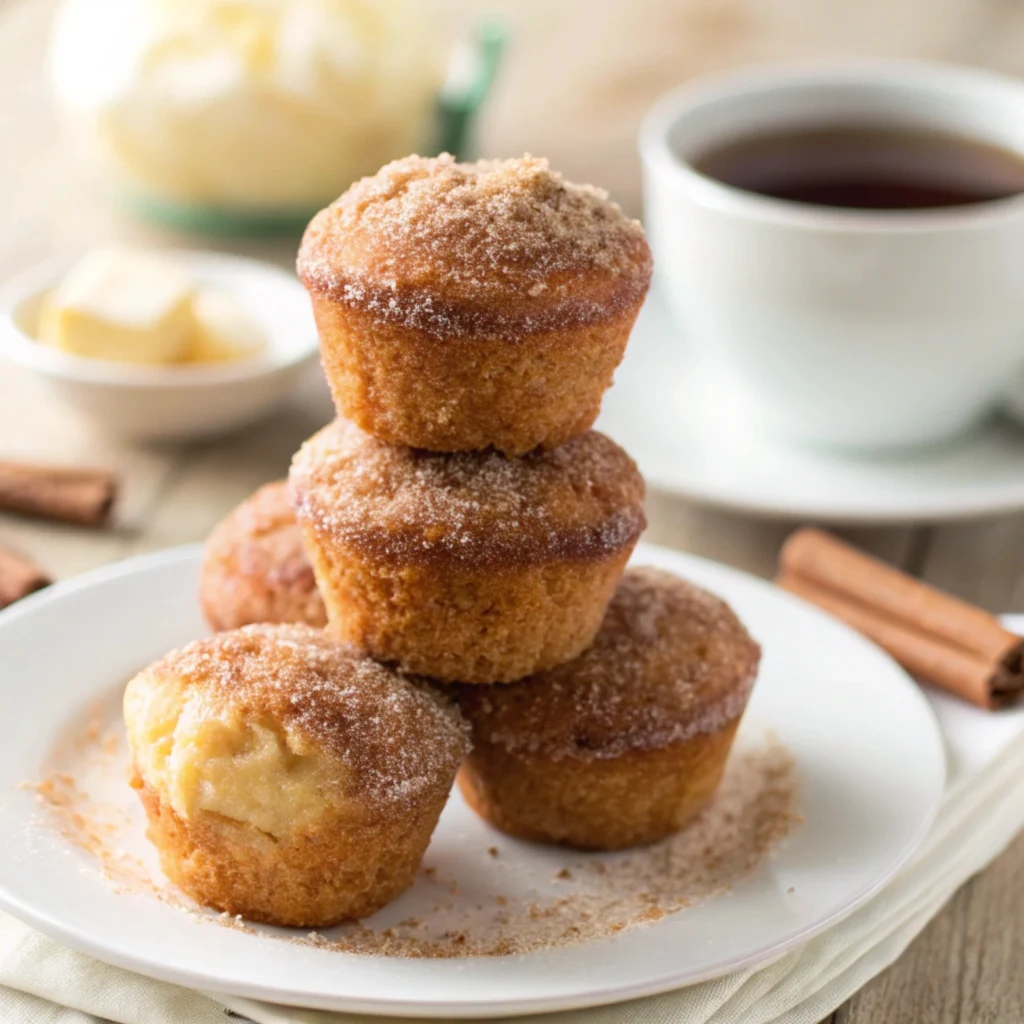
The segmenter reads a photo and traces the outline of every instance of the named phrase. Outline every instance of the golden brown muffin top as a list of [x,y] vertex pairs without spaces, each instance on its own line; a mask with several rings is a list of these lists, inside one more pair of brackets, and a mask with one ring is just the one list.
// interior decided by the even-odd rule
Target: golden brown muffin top
[[646,524],[642,506],[644,483],[635,464],[616,443],[592,430],[551,451],[536,451],[512,460],[497,452],[435,453],[385,444],[339,418],[308,440],[294,457],[290,479],[298,518],[335,543],[388,562],[477,565],[530,565],[556,559],[599,559],[634,543]]
[[743,713],[759,664],[760,650],[725,601],[667,572],[651,568],[633,568],[625,573],[592,646],[573,661],[514,683],[489,686],[459,685],[450,688],[471,725],[474,740],[500,746],[511,752],[542,757],[588,759],[613,758],[629,751],[659,749],[723,727]]
[[456,335],[518,335],[601,322],[635,305],[647,290],[653,264],[640,222],[627,218],[602,189],[567,182],[543,160],[530,157],[462,164],[446,153],[434,159],[412,156],[387,164],[373,176],[362,179],[310,221],[298,255],[298,272],[308,290],[385,320],[444,338]]
[[239,573],[271,578],[287,584],[297,582],[313,584],[312,570],[302,544],[302,534],[289,498],[287,481],[279,480],[262,486],[230,512],[210,533],[206,546],[208,551],[230,550],[236,562],[235,568]]
[[456,710],[433,690],[411,682],[350,646],[330,641],[322,632],[306,625],[254,624],[199,640],[168,654],[131,681],[125,709],[130,707],[133,688],[151,700],[172,701],[179,710],[173,736],[211,718],[236,731],[247,723],[279,734],[290,758],[317,756],[328,767],[322,777],[334,777],[346,799],[358,798],[362,810],[384,815],[399,813],[448,785],[467,745],[464,726]]
[[[232,510],[212,531],[205,544],[201,594],[207,616],[216,629],[245,624],[237,619],[247,606],[254,606],[257,598],[262,599],[262,610],[266,613],[288,611],[285,595],[291,595],[294,612],[303,612],[303,620],[312,625],[326,626],[326,612],[317,600],[317,589],[312,567],[304,549],[301,530],[290,502],[287,481],[281,480],[266,484]],[[267,613],[266,619],[270,621],[277,617]],[[272,600],[275,593],[280,595],[279,601]],[[216,590],[206,592],[215,582]]]

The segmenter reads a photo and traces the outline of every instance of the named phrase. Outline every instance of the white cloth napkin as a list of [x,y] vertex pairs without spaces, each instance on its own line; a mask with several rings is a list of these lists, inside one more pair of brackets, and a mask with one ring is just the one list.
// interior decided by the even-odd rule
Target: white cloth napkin
[[[856,912],[820,936],[767,965],[663,995],[602,1008],[517,1019],[547,1024],[720,1024],[816,1024],[894,960],[964,882],[991,862],[1024,826],[1024,708],[990,715],[939,694],[930,695],[947,743],[949,778],[944,802],[933,829],[913,860],[887,887]],[[240,998],[201,994],[112,967],[65,948],[7,915],[0,914],[0,1021],[9,1024],[229,1024],[236,1016],[262,1024],[389,1024],[384,1018],[292,1009]],[[1024,632],[1024,616],[1006,620],[1010,629]]]

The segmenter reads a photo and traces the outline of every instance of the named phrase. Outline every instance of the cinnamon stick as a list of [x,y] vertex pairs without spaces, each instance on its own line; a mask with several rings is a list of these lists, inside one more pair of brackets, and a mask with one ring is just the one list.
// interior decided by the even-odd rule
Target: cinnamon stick
[[1000,659],[1012,648],[1021,644],[1020,638],[1003,628],[996,618],[986,611],[938,590],[850,546],[820,530],[807,529],[798,531],[788,539],[780,555],[780,568],[817,582],[874,608],[880,612],[914,624],[919,628],[987,658]]
[[45,571],[24,554],[0,546],[0,609],[50,584],[52,581]]
[[1024,691],[1024,641],[1001,626],[994,616],[908,576],[818,530],[800,530],[787,541],[780,556],[779,585],[826,610],[878,643],[910,672],[984,708],[998,708],[1014,702]]
[[113,473],[105,470],[50,466],[0,461],[0,510],[15,512],[25,515],[93,527],[101,526],[109,520],[117,494],[117,478]]

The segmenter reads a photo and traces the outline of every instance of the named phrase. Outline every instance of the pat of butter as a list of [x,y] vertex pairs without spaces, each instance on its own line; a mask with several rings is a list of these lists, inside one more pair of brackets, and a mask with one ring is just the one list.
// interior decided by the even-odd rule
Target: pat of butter
[[136,363],[169,363],[185,359],[193,333],[192,290],[189,280],[173,264],[148,253],[111,248],[94,251],[77,264],[46,300],[39,324],[40,341],[77,356]]
[[193,362],[214,362],[252,358],[265,347],[265,339],[259,328],[232,295],[209,288],[200,287],[195,293],[192,300],[192,313],[194,320],[194,329],[186,358]]

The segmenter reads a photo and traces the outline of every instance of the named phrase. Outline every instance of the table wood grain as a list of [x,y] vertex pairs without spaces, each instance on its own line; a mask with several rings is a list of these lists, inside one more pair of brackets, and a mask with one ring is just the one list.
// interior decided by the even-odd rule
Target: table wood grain
[[[1024,4],[1015,0],[861,0],[610,0],[597,5],[586,0],[435,0],[447,31],[455,31],[487,12],[499,12],[515,39],[480,135],[480,149],[488,154],[541,153],[572,177],[605,185],[630,211],[639,212],[640,187],[633,140],[641,113],[658,94],[690,75],[766,58],[841,55],[904,55],[960,60],[1011,71],[1024,71]],[[262,482],[284,475],[292,451],[324,418],[323,402],[307,401],[246,432],[218,441],[167,448],[132,448],[110,441],[44,399],[17,370],[0,366],[0,455],[115,467],[126,482],[115,527],[99,533],[0,517],[0,543],[22,547],[60,579],[130,554],[200,540],[224,513]],[[0,0],[0,281],[27,265],[111,239],[174,247],[203,243],[136,224],[99,199],[63,150],[44,86],[42,56],[52,0]],[[967,884],[897,962],[831,1016],[834,1024],[1024,1022],[1024,841],[1022,837],[984,873]],[[995,611],[1024,607],[1024,515],[947,526],[844,531],[850,540],[911,572]],[[797,522],[766,521],[691,505],[658,493],[650,494],[648,540],[701,554],[764,576],[771,576],[780,543]],[[221,246],[288,265],[294,257],[295,238]]]

